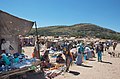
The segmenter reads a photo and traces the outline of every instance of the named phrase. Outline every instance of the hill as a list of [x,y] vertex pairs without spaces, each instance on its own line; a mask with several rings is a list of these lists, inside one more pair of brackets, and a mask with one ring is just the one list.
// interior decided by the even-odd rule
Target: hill
[[[39,35],[50,36],[55,36],[64,35],[75,36],[79,36],[84,37],[89,36],[93,37],[94,36],[99,38],[110,39],[120,40],[120,33],[112,30],[110,29],[105,28],[98,26],[94,24],[86,23],[80,23],[82,24],[77,24],[69,26],[54,26],[42,27],[38,28],[38,33]],[[35,35],[36,34],[35,29],[34,27],[30,32],[29,35]]]

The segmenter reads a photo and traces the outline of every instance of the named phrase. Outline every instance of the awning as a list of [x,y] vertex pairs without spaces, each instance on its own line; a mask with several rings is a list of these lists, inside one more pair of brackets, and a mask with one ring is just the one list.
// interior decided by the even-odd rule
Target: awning
[[0,10],[0,35],[14,35],[12,36],[21,35],[26,35],[31,29],[34,23],[34,22],[19,18],[7,13]]
[[18,39],[19,35],[26,35],[31,29],[34,23],[34,22],[19,18],[7,13],[0,10],[0,39],[4,39],[3,38],[7,40],[8,42],[9,40],[11,44],[14,48],[16,53],[17,52],[20,52],[21,49],[20,44],[20,40]]

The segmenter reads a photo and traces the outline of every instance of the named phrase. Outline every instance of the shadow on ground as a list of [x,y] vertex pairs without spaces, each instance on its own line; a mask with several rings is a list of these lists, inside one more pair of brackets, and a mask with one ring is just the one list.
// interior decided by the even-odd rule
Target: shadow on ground
[[80,74],[79,72],[75,71],[69,71],[69,73],[75,75],[76,76]]
[[82,64],[77,66],[80,66],[90,68],[92,68],[94,66],[90,66]]
[[90,59],[87,61],[97,61],[94,59]]
[[113,64],[111,62],[103,61],[100,63],[111,64]]

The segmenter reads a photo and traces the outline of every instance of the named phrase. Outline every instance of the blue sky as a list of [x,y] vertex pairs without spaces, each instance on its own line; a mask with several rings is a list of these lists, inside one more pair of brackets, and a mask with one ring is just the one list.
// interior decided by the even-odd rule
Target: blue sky
[[39,27],[55,25],[71,25],[81,23],[90,23],[94,24],[107,28],[120,32],[120,0],[0,0],[0,9],[4,11],[19,17],[30,20],[35,21],[36,21]]

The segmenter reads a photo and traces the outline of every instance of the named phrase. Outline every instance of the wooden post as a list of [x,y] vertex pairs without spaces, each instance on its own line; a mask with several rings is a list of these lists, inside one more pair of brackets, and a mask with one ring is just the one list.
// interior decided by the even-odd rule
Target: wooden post
[[40,49],[39,44],[39,43],[38,30],[37,25],[35,20],[35,26],[36,32],[37,42],[38,51],[37,54],[38,52],[37,56],[38,54],[39,56],[38,56],[40,60]]
[[[37,40],[38,52],[37,52],[39,56],[38,56],[41,63],[40,54],[40,49],[38,41],[39,41],[38,32],[38,30],[37,25],[35,20],[35,24],[36,32]],[[41,71],[43,72],[43,66],[42,68],[41,64],[39,64],[40,66]]]

